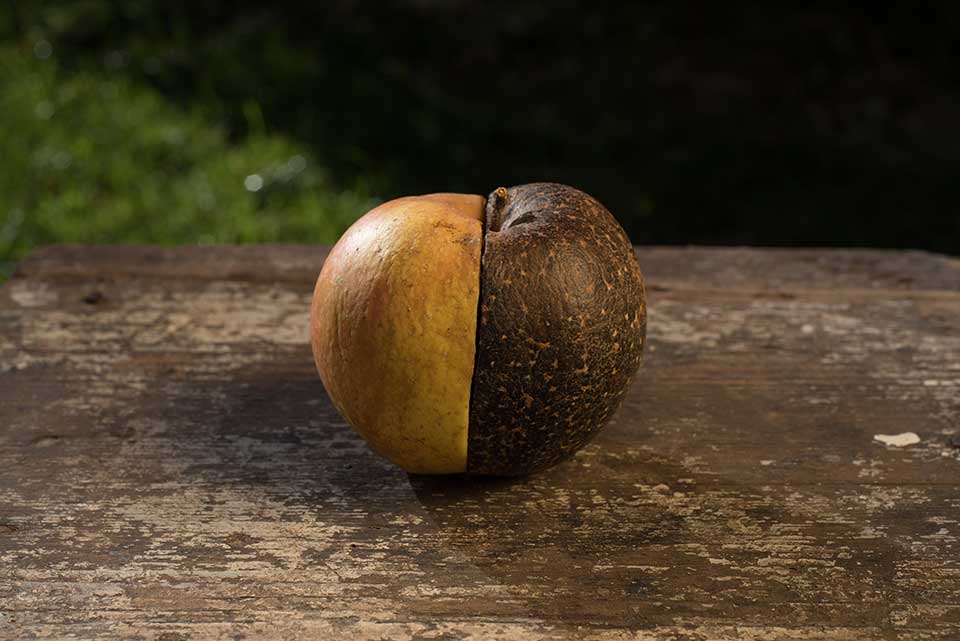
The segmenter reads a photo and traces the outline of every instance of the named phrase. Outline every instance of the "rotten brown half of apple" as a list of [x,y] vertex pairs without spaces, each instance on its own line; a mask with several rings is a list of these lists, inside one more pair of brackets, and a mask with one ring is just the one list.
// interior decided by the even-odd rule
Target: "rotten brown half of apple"
[[378,206],[354,223],[332,249],[319,274],[311,309],[311,342],[320,378],[337,409],[375,451],[412,473],[464,473],[488,475],[520,475],[546,468],[574,455],[612,418],[641,363],[646,327],[646,307],[641,271],[627,235],[611,214],[595,199],[572,187],[548,182],[496,189],[489,197],[445,193],[397,199]]

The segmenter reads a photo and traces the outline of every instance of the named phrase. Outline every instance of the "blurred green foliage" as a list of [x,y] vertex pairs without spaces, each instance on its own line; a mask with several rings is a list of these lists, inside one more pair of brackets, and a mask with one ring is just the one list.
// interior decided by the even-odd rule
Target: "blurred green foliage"
[[[30,48],[6,46],[0,48],[0,112],[4,124],[0,129],[0,191],[3,195],[0,228],[0,267],[6,271],[33,246],[56,242],[103,243],[235,243],[281,241],[332,242],[359,215],[375,204],[369,192],[360,182],[350,188],[336,187],[308,151],[279,134],[268,134],[256,123],[242,140],[230,141],[223,127],[211,123],[200,114],[182,110],[154,90],[123,77],[110,77],[95,71],[62,71],[48,41],[38,38]],[[256,105],[250,107],[251,118],[257,119]]]

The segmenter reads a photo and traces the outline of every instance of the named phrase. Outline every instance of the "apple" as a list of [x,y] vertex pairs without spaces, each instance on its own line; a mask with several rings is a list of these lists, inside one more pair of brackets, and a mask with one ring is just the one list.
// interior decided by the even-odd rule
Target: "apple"
[[642,274],[628,237],[612,215],[595,199],[567,185],[536,183],[495,190],[489,197],[459,194],[436,194],[392,200],[370,211],[349,228],[328,255],[317,280],[311,310],[311,342],[316,365],[328,395],[340,413],[375,451],[411,473],[460,473],[513,476],[541,470],[573,456],[612,418],[641,363],[646,327],[646,308]]

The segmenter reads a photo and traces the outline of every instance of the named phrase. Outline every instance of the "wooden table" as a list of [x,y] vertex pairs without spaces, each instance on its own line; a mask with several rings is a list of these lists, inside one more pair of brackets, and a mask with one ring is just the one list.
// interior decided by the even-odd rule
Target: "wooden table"
[[[917,252],[638,248],[649,290],[649,349],[642,372],[619,415],[594,443],[567,464],[524,481],[485,481],[409,476],[372,454],[331,408],[315,372],[308,345],[308,301],[326,250],[320,247],[265,246],[210,248],[53,247],[36,252],[0,290],[0,638],[277,639],[959,639],[960,623],[960,260]],[[874,435],[916,432],[921,442],[903,447],[884,445]]]

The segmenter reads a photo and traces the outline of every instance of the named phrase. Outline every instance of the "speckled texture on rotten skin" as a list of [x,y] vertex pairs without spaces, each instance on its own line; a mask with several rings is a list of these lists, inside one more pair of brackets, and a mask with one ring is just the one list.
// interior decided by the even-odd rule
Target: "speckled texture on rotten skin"
[[568,458],[589,441],[614,414],[640,365],[646,329],[646,306],[641,272],[628,237],[612,215],[597,200],[571,187],[549,183],[535,183],[492,192],[487,203],[476,358],[470,403],[467,469],[472,474],[519,475],[545,468]]

